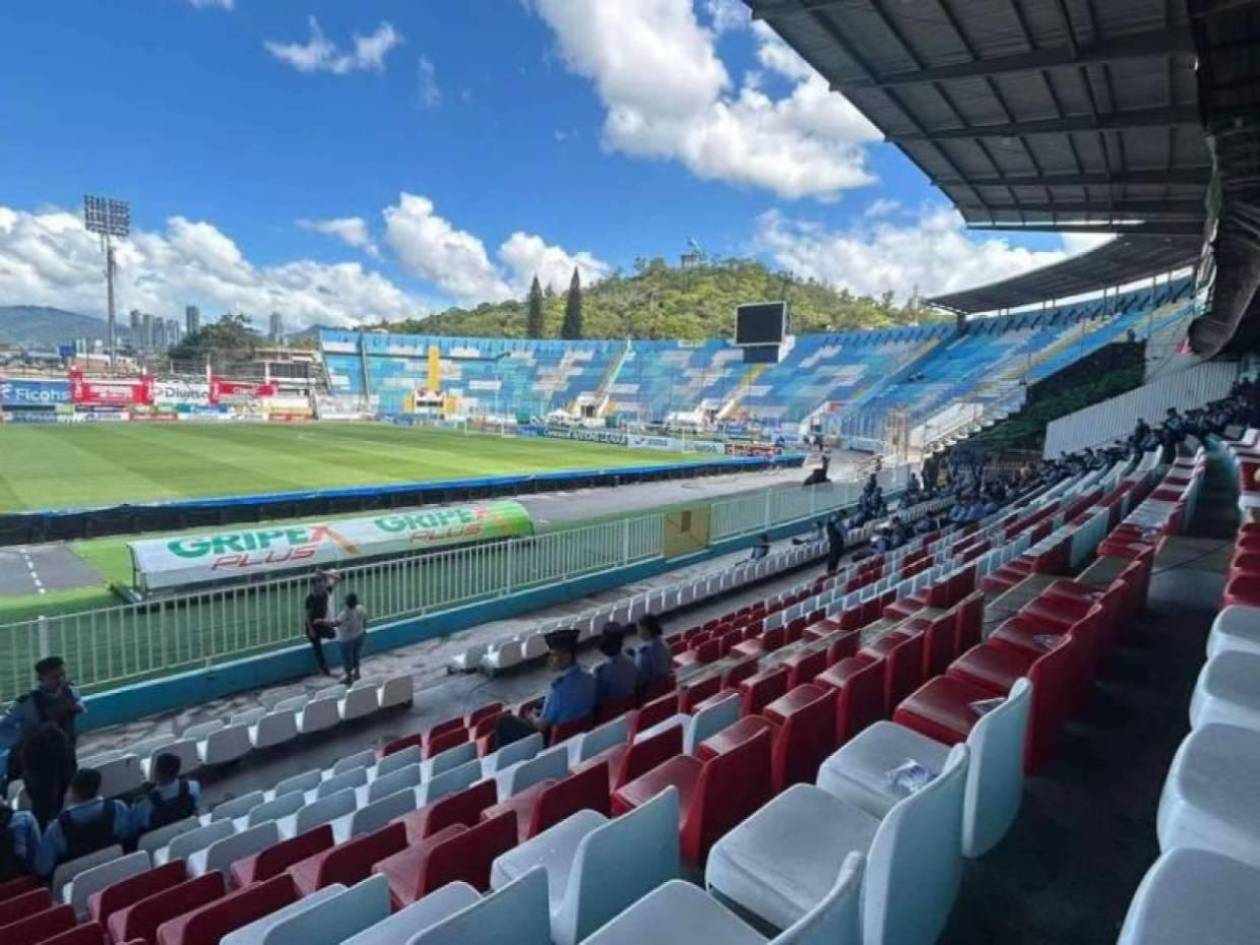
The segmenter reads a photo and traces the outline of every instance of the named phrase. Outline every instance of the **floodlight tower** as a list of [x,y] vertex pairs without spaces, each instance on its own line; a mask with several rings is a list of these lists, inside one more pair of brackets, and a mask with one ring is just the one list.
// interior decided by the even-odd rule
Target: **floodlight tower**
[[108,349],[111,373],[115,369],[116,351],[116,333],[114,287],[115,262],[112,237],[124,238],[129,235],[130,209],[128,202],[85,194],[84,201],[84,219],[86,229],[100,236],[106,263],[108,330]]

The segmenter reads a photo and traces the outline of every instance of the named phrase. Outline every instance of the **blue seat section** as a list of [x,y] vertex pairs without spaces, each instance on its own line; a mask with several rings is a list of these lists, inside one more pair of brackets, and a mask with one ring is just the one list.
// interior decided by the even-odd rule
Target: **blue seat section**
[[1005,401],[1023,383],[1033,383],[1123,337],[1131,329],[1141,339],[1187,317],[1192,304],[1188,279],[1165,286],[1141,289],[1109,298],[970,321],[967,335],[950,339],[876,388],[856,398],[851,407],[866,415],[878,415],[893,409],[907,409],[912,423],[923,421],[942,408],[958,402],[992,403]]
[[553,409],[573,409],[584,396],[594,397],[601,390],[626,347],[623,341],[543,341],[414,335],[368,334],[340,331],[323,331],[320,337],[332,389],[335,394],[367,396],[380,413],[403,412],[408,399],[416,390],[429,388],[429,350],[435,347],[439,353],[442,392],[457,398],[456,412],[492,413],[525,410],[541,415]]
[[723,338],[703,341],[576,341],[472,338],[323,331],[320,341],[333,394],[358,397],[383,415],[403,411],[412,392],[428,388],[430,349],[438,350],[442,392],[456,398],[456,413],[543,415],[558,408],[573,411],[586,404],[631,420],[660,421],[674,415],[721,410],[723,418],[795,423],[822,409],[877,418],[894,409],[906,409],[915,424],[960,401],[1002,406],[1017,398],[1022,384],[1039,380],[1133,331],[1139,338],[1158,333],[1190,315],[1193,305],[1191,280],[1181,280],[1094,300],[971,320],[966,335],[958,336],[952,324],[796,336],[775,365],[745,363],[744,352]]

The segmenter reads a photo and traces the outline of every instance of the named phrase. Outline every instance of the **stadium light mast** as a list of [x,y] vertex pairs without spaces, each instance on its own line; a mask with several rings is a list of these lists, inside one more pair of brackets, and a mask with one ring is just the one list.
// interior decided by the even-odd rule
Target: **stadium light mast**
[[99,235],[106,260],[107,298],[107,343],[111,373],[115,370],[117,349],[114,286],[115,263],[112,237],[124,238],[129,235],[130,207],[127,202],[114,199],[90,195],[84,195],[84,220],[86,229]]

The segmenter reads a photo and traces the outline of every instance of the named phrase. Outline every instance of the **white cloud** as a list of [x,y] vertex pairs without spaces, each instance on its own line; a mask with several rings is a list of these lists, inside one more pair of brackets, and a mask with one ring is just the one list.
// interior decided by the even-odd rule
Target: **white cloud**
[[864,216],[871,218],[890,216],[900,211],[902,206],[899,200],[881,197],[874,200],[863,212]]
[[310,35],[306,43],[285,43],[269,40],[264,43],[265,48],[276,58],[303,73],[326,72],[341,75],[356,71],[383,71],[388,53],[403,42],[403,38],[390,23],[382,21],[374,32],[365,36],[356,33],[352,38],[352,49],[344,50],[325,36],[313,14],[308,20]]
[[607,148],[633,155],[680,161],[699,177],[766,188],[785,198],[835,199],[842,190],[872,183],[861,145],[880,138],[878,131],[842,96],[829,91],[824,81],[768,30],[754,30],[760,64],[792,83],[790,92],[777,98],[765,92],[761,75],[751,74],[736,88],[716,50],[714,30],[736,28],[746,21],[723,3],[706,4],[714,29],[700,25],[691,0],[533,0],[535,8],[556,34],[562,56],[570,70],[593,81],[606,110],[602,141]]
[[[117,306],[121,313],[133,308],[172,316],[190,302],[258,314],[280,311],[288,324],[350,325],[359,322],[422,316],[427,310],[425,302],[356,262],[326,264],[304,259],[265,267],[251,264],[232,239],[212,224],[176,216],[168,220],[164,231],[138,231],[117,245]],[[102,259],[97,238],[84,230],[78,214],[56,209],[29,212],[0,206],[0,299],[15,303],[42,304],[89,313],[102,313],[104,305]]]
[[924,208],[914,222],[903,226],[887,222],[865,223],[861,229],[838,231],[771,212],[760,217],[756,244],[782,267],[797,274],[862,294],[877,295],[890,290],[903,301],[916,289],[924,296],[979,286],[1063,260],[1083,248],[1072,244],[1061,250],[1030,250],[998,237],[974,238],[967,235],[963,219],[953,208],[937,207]]
[[235,0],[188,0],[191,6],[198,9],[220,9],[230,11],[234,9],[235,4]]
[[435,108],[442,102],[442,91],[437,81],[435,68],[429,58],[421,56],[418,62],[418,99],[422,108]]
[[300,228],[336,238],[352,247],[361,249],[373,257],[379,257],[379,251],[370,234],[365,219],[357,217],[322,219],[301,219],[296,222]]
[[720,33],[742,28],[750,22],[750,12],[747,6],[740,0],[705,0],[705,8],[714,31]]
[[499,257],[513,274],[512,281],[519,291],[526,288],[536,273],[544,288],[550,285],[556,292],[567,289],[575,267],[579,272],[582,285],[587,286],[606,278],[613,267],[585,251],[572,254],[558,246],[548,245],[540,236],[517,231],[499,247]]
[[465,305],[521,297],[536,273],[544,285],[549,283],[558,290],[567,286],[574,267],[579,269],[584,284],[591,284],[607,276],[613,267],[585,251],[572,253],[559,246],[550,245],[540,236],[519,231],[513,233],[499,248],[496,261],[492,260],[481,238],[456,226],[436,213],[433,202],[425,197],[402,192],[398,204],[385,209],[386,239],[406,270],[435,284]]

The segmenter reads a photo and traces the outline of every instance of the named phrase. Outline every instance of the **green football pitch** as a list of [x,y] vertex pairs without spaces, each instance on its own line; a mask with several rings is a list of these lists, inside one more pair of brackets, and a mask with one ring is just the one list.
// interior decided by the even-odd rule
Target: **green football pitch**
[[306,425],[189,423],[181,424],[103,423],[74,425],[1,425],[0,435],[0,512],[66,508],[213,496],[229,496],[313,489],[365,486],[577,469],[610,468],[694,461],[699,457],[564,440],[534,439],[362,423],[323,423]]

